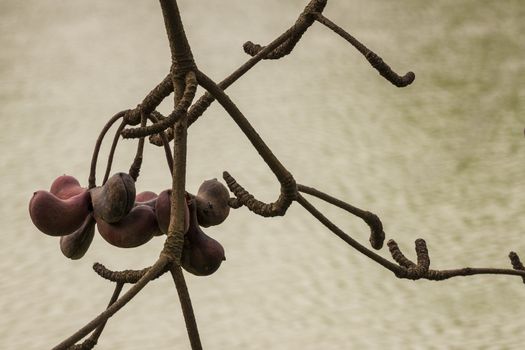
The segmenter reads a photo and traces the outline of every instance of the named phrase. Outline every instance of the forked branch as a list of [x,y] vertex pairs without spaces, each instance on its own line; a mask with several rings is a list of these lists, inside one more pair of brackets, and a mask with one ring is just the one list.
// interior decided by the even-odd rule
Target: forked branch
[[[90,350],[94,348],[97,343],[99,338],[103,331],[108,320],[101,322],[89,338],[85,339],[82,343],[71,346],[68,350]],[[109,302],[108,307],[110,307],[118,298],[122,290],[124,284],[120,282],[116,283],[114,291]]]
[[67,349],[83,338],[104,322],[122,308],[151,281],[151,279],[164,269],[169,262],[167,258],[161,256],[157,261],[139,281],[135,284],[123,295],[109,307],[90,322],[69,337],[53,348],[53,350],[63,350]]
[[[412,83],[415,76],[411,71],[400,77],[376,54],[322,14],[328,0],[311,0],[292,27],[266,46],[262,46],[248,42],[244,45],[245,52],[254,56],[218,84],[197,68],[182,23],[176,0],[160,0],[164,20],[171,51],[171,71],[143,100],[136,108],[120,112],[111,118],[101,131],[94,148],[89,177],[89,189],[96,186],[96,166],[102,141],[113,124],[123,119],[116,131],[109,154],[103,184],[108,179],[119,136],[126,138],[139,138],[136,154],[129,172],[134,180],[138,178],[141,167],[145,136],[150,136],[150,141],[157,145],[163,145],[172,177],[171,213],[168,231],[164,246],[157,261],[149,268],[138,270],[110,271],[99,263],[92,267],[102,277],[117,284],[107,309],[78,331],[53,349],[91,349],[96,343],[108,319],[125,305],[152,280],[161,276],[169,270],[176,285],[192,349],[202,349],[197,326],[187,286],[180,266],[185,236],[187,128],[203,114],[214,100],[218,101],[249,140],[280,183],[280,195],[274,203],[265,203],[257,199],[240,185],[227,171],[223,173],[224,180],[235,197],[227,203],[233,208],[244,206],[256,214],[266,217],[283,216],[292,203],[296,201],[327,228],[352,247],[378,264],[391,271],[399,278],[415,280],[425,279],[438,281],[454,277],[482,274],[496,274],[520,276],[525,284],[525,268],[516,253],[511,252],[509,256],[513,269],[481,268],[466,268],[443,270],[432,270],[426,242],[422,239],[415,240],[416,263],[412,261],[403,254],[393,239],[387,243],[394,262],[390,261],[361,244],[338,227],[298,192],[309,194],[347,211],[363,220],[370,228],[370,242],[373,248],[378,250],[382,247],[385,237],[382,223],[378,216],[308,186],[297,185],[294,177],[279,160],[224,90],[262,60],[282,58],[291,52],[311,25],[317,20],[345,39],[359,51],[382,76],[398,87],[403,87]],[[174,91],[174,111],[165,117],[154,109]],[[198,85],[208,91],[192,105]],[[118,298],[125,283],[133,284],[128,291]],[[92,332],[91,336],[81,344],[74,344]],[[168,143],[174,139],[172,154]],[[139,127],[124,129],[128,125],[135,126],[140,123]],[[148,119],[153,123],[147,126]]]
[[[264,59],[272,59],[272,60],[281,58],[291,53],[294,48],[308,28],[315,22],[315,16],[311,15],[314,13],[321,13],[326,6],[327,0],[311,0],[299,17],[293,27],[293,33],[287,40],[271,51],[264,56]],[[252,56],[256,55],[266,47],[247,41],[243,46],[244,51],[248,54]]]

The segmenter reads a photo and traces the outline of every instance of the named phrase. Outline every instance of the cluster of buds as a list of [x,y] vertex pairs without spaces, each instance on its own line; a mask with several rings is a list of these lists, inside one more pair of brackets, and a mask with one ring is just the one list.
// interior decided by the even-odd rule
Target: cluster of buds
[[[153,237],[167,234],[171,216],[171,190],[165,190],[158,194],[148,191],[136,194],[135,183],[132,177],[125,173],[116,173],[102,186],[89,189],[82,187],[76,178],[66,175],[58,177],[52,184],[49,191],[42,190],[34,193],[29,204],[29,211],[32,221],[39,230],[47,235],[60,237],[60,247],[63,254],[70,259],[80,259],[87,251],[93,239],[96,225],[101,236],[111,245],[122,248],[131,248],[140,246],[150,241]],[[206,227],[222,223],[229,214],[229,193],[225,186],[215,179],[205,181],[200,187],[196,196],[186,194],[185,219],[185,237],[181,260],[181,266],[190,273],[201,276],[210,275],[218,269],[225,257],[222,245],[202,231],[201,226]]]

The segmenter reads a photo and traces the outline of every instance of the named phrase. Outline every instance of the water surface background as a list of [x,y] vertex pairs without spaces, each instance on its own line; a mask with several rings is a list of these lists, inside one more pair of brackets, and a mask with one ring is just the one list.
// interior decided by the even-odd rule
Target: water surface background
[[[522,133],[525,125],[525,7],[520,0],[495,1],[331,0],[324,14],[367,44],[399,72],[414,71],[417,79],[412,86],[399,90],[381,78],[351,46],[320,24],[313,25],[291,55],[282,60],[262,62],[227,91],[299,183],[311,185],[380,215],[388,238],[395,238],[407,255],[413,257],[413,241],[422,236],[428,243],[433,268],[480,267],[509,267],[507,253],[513,249],[525,256],[525,140]],[[63,258],[56,239],[42,234],[30,223],[27,206],[33,191],[48,188],[54,178],[66,172],[86,183],[93,144],[106,119],[120,110],[134,107],[168,72],[170,56],[159,5],[154,1],[1,1],[0,6],[0,172],[2,233],[0,237],[0,349],[47,349],[55,345],[104,310],[113,286],[92,273],[91,263],[99,261],[114,269],[141,268],[154,262],[163,244],[160,238],[132,251],[114,248],[97,235],[88,254],[78,262]],[[228,260],[209,278],[186,275],[205,349],[519,349],[525,340],[525,287],[518,277],[478,276],[439,282],[401,280],[344,244],[295,203],[284,218],[263,219],[239,208],[223,225],[205,230],[224,245]],[[241,48],[246,39],[266,44],[291,25],[304,6],[304,0],[214,1],[179,1],[183,18],[198,66],[218,82],[247,59]],[[195,192],[202,181],[229,171],[261,200],[274,201],[279,189],[277,181],[228,116],[216,104],[189,131],[188,190]],[[159,349],[190,348],[173,283],[168,276],[152,283],[108,323],[98,349]],[[137,190],[162,191],[171,185],[161,149],[148,146]],[[312,199],[326,214],[356,239],[367,244],[368,227],[351,215]],[[134,141],[120,143],[113,171],[127,171],[133,155]],[[169,113],[170,98],[160,109]],[[380,255],[390,256],[384,247]]]

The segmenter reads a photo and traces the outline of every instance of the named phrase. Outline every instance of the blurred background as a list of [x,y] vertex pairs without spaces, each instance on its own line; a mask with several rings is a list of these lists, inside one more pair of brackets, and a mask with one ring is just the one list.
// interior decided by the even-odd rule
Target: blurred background
[[[525,8],[522,1],[444,0],[431,2],[412,0],[331,0],[324,14],[377,52],[399,74],[413,69],[417,77],[412,86],[399,90],[381,78],[355,49],[322,25],[314,24],[290,56],[278,61],[263,61],[227,91],[299,183],[312,186],[380,215],[388,238],[395,238],[408,256],[414,258],[413,241],[420,236],[428,242],[432,268],[485,267],[510,267],[507,255],[513,249],[525,257],[525,139],[522,132],[525,125]],[[0,117],[2,121],[0,171],[2,233],[0,237],[0,349],[46,349],[54,346],[103,311],[114,287],[94,274],[90,266],[98,261],[113,269],[142,268],[155,261],[163,243],[159,238],[131,251],[112,247],[97,235],[84,259],[70,262],[59,251],[58,239],[41,234],[29,220],[28,203],[34,190],[47,189],[57,176],[70,173],[86,185],[91,154],[99,130],[114,113],[135,106],[169,71],[170,55],[160,8],[157,1],[0,1]],[[209,278],[186,274],[204,349],[519,349],[525,340],[525,287],[520,278],[504,276],[476,276],[439,282],[399,280],[334,236],[295,203],[284,218],[262,219],[243,208],[232,212],[225,224],[204,230],[222,243],[228,260]],[[247,59],[241,46],[248,39],[265,45],[293,24],[307,0],[180,1],[181,12],[198,66],[219,82]],[[189,131],[188,190],[194,193],[205,179],[218,177],[226,170],[261,200],[273,201],[280,190],[275,178],[225,112],[215,104]],[[176,292],[170,276],[154,281],[108,323],[98,349],[155,349],[190,348]],[[162,150],[148,144],[137,190],[163,191],[171,185]],[[368,227],[342,210],[311,200],[351,236],[368,245]],[[129,170],[136,141],[124,140],[118,147],[113,172]],[[110,135],[99,160],[99,180],[105,165]],[[159,109],[168,113],[173,105],[170,97]],[[379,254],[389,257],[386,247]]]

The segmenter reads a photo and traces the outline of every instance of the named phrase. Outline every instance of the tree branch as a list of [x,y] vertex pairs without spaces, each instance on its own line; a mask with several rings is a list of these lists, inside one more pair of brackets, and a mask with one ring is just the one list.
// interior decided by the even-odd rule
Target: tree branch
[[[271,208],[268,212],[264,211],[265,216],[271,216],[284,215],[287,209],[291,205],[297,194],[297,189],[295,181],[292,175],[281,163],[262,139],[242,113],[221,88],[201,71],[196,71],[197,79],[200,85],[206,89],[213,96],[214,96],[243,132],[278,179],[281,185],[281,195],[285,198],[279,199],[276,205],[265,206],[265,208]],[[257,205],[248,208],[257,213]],[[261,202],[260,201],[251,202],[257,204]],[[248,201],[243,204],[247,205]],[[242,203],[242,199],[238,199]]]
[[333,223],[320,212],[309,202],[299,193],[297,197],[297,202],[300,204],[313,216],[345,242],[364,255],[396,274],[400,273],[402,270],[399,266],[391,262],[365,247],[348,235]]
[[383,226],[381,221],[377,215],[368,211],[363,210],[353,206],[350,204],[329,195],[316,189],[299,184],[297,185],[298,191],[309,194],[347,211],[352,214],[364,220],[367,225],[369,226],[371,231],[369,240],[373,248],[377,250],[381,249],[385,238],[385,234],[383,230]]
[[107,132],[117,120],[124,117],[127,111],[121,111],[113,116],[105,125],[101,131],[98,137],[93,151],[90,169],[90,173],[88,181],[90,189],[96,187],[96,167],[101,145],[104,138]]
[[389,65],[384,62],[382,58],[368,48],[351,35],[325,17],[320,12],[312,13],[317,21],[323,24],[342,37],[355,47],[361,54],[363,54],[368,61],[379,73],[382,76],[394,85],[398,87],[404,87],[409,85],[415,80],[415,74],[410,71],[403,76],[399,75],[391,69]]
[[146,286],[151,279],[159,273],[169,262],[166,257],[161,256],[146,274],[113,304],[87,324],[72,335],[53,348],[52,350],[64,350],[73,345],[96,328],[103,322],[107,320],[123,307],[137,294]]
[[124,138],[134,138],[143,137],[156,134],[167,129],[168,127],[172,127],[179,119],[185,115],[195,96],[197,85],[197,81],[194,72],[191,71],[186,74],[184,84],[185,87],[182,98],[178,101],[174,110],[169,116],[159,121],[153,125],[127,129],[121,132]]
[[[287,40],[265,55],[264,59],[279,59],[291,53],[295,46],[300,40],[302,36],[315,21],[315,16],[312,16],[312,13],[321,13],[326,6],[327,0],[311,0],[300,15],[293,27],[293,33]],[[256,55],[266,47],[247,41],[243,46],[244,51],[248,54],[252,56]]]
[[181,267],[178,265],[173,264],[170,270],[176,287],[181,305],[190,342],[192,350],[202,350],[202,347],[200,339],[197,325],[190,297],[184,277]]
[[[107,322],[107,320],[99,324],[99,325],[95,330],[90,337],[80,344],[71,346],[68,350],[92,350],[97,343],[99,338],[103,331]],[[121,292],[123,287],[123,283],[116,283],[114,291],[108,304],[108,308],[116,301]]]

